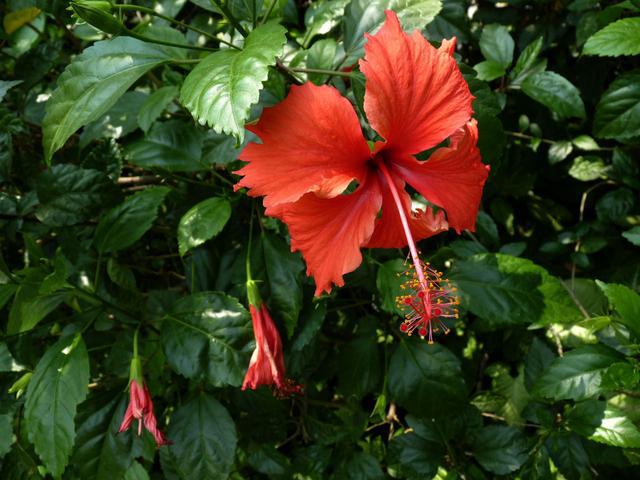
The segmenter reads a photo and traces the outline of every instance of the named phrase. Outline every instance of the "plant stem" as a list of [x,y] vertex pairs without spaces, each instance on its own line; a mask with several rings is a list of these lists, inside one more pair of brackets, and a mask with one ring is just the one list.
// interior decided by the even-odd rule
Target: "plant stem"
[[344,72],[340,71],[323,69],[305,68],[299,68],[291,68],[292,71],[302,73],[310,73],[323,74],[331,76],[337,76],[349,78],[353,77],[353,74],[349,72]]
[[262,18],[259,24],[259,25],[263,25],[268,19],[272,12],[277,2],[277,0],[272,0],[266,12]]
[[202,51],[215,52],[219,50],[213,48],[196,46],[185,44],[179,44],[155,39],[141,35],[131,31],[127,31],[126,35],[137,39],[145,42],[178,48],[188,49]]
[[227,6],[219,0],[209,0],[218,7],[224,16],[231,24],[243,37],[247,37],[248,33],[235,17],[231,13]]
[[136,5],[118,4],[114,4],[113,7],[122,10],[139,11],[162,19],[205,36],[210,39],[224,43],[229,43],[201,29],[194,27],[176,19],[161,14],[150,8],[142,6]]

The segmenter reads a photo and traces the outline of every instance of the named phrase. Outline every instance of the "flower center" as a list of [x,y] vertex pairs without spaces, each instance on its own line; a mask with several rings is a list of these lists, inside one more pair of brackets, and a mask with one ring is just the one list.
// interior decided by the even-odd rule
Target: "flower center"
[[448,280],[442,278],[442,274],[433,269],[420,259],[399,193],[383,159],[374,159],[375,164],[384,177],[390,190],[399,215],[410,253],[412,264],[405,273],[407,279],[401,287],[408,293],[397,298],[398,307],[405,312],[405,319],[399,329],[410,336],[416,329],[421,338],[428,337],[428,342],[433,344],[433,333],[442,330],[446,334],[449,330],[440,318],[458,318],[457,306],[459,301],[455,294],[456,289],[450,286]]

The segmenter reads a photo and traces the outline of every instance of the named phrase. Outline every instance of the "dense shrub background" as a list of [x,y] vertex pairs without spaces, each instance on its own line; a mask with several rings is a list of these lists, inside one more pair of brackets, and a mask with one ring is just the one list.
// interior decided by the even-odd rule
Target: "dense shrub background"
[[[249,32],[266,16],[274,20],[254,31],[257,46],[243,53],[250,60],[261,54],[268,59],[237,72],[255,91],[257,103],[248,95],[217,106],[207,113],[192,101],[204,86],[188,73],[202,61],[202,73],[230,67],[209,52],[150,43],[152,39],[218,50],[226,44],[149,13],[155,11],[241,47],[242,37],[210,1],[142,1],[119,14],[127,32],[115,21],[100,24],[117,38],[72,18],[65,1],[8,0],[0,6],[4,29],[0,36],[0,218],[2,259],[0,263],[0,477],[4,479],[61,478],[72,479],[236,479],[521,478],[526,479],[637,478],[640,461],[640,295],[639,147],[640,135],[640,3],[595,1],[321,0],[312,2],[229,0],[224,10]],[[432,43],[456,35],[460,66],[474,94],[483,160],[491,166],[476,233],[444,234],[421,243],[422,253],[460,288],[464,313],[452,332],[434,345],[401,335],[393,300],[406,251],[366,251],[364,264],[330,295],[315,299],[300,256],[289,252],[286,227],[262,215],[261,204],[232,189],[244,120],[257,119],[262,108],[282,101],[294,78],[336,85],[361,108],[365,80],[356,70],[351,77],[303,70],[341,70],[362,55],[363,33],[379,26],[384,8],[397,10],[406,28],[421,28]],[[253,345],[245,298],[245,259],[253,214],[252,270],[283,336],[289,375],[306,386],[305,396],[276,400],[269,390],[239,391]],[[126,386],[135,328],[140,328],[140,351],[159,421],[174,444],[156,451],[149,435],[116,434],[127,402]]]

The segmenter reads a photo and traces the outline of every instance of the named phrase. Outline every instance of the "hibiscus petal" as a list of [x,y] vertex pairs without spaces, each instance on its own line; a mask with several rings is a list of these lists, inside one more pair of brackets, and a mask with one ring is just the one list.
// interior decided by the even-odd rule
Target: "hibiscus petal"
[[476,121],[472,120],[451,138],[451,146],[437,149],[426,162],[419,161],[412,157],[394,157],[394,171],[429,201],[443,208],[446,212],[449,225],[459,233],[464,229],[475,230],[475,222],[482,194],[482,189],[488,175],[490,167],[482,163],[477,144],[478,133]]
[[417,29],[411,36],[403,32],[395,12],[386,11],[386,22],[377,34],[367,36],[364,59],[360,61],[360,68],[366,77],[366,88],[364,106],[370,124],[387,142],[385,150],[389,149],[398,154],[416,154],[437,145],[461,127],[471,116],[473,112],[471,105],[473,98],[451,53],[455,45],[454,41],[445,41],[439,50],[430,45]]
[[[365,246],[369,248],[402,248],[407,245],[407,241],[396,205],[390,190],[386,184],[386,180],[381,180],[382,202],[382,215],[377,219],[372,237]],[[434,214],[430,206],[425,210],[412,211],[411,199],[404,189],[405,182],[401,180],[396,180],[396,188],[399,193],[414,241],[417,242],[448,229],[448,225],[442,210]]]
[[307,83],[301,86],[293,86],[286,100],[271,108],[265,109],[258,123],[248,128],[262,140],[262,144],[250,143],[240,155],[240,159],[250,163],[235,173],[244,177],[235,188],[247,187],[251,196],[264,196],[264,206],[269,207],[279,204],[294,202],[307,192],[314,192],[323,197],[332,197],[341,194],[353,179],[361,179],[365,174],[364,165],[370,157],[370,151],[362,133],[356,113],[351,104],[335,88]]
[[275,216],[288,224],[291,237],[291,251],[301,250],[307,265],[307,274],[314,277],[316,285],[315,295],[320,295],[323,291],[330,292],[333,284],[340,286],[344,285],[343,275],[356,269],[363,259],[359,249],[367,243],[373,233],[375,220],[382,203],[382,199],[377,181],[373,178],[367,180],[353,193],[324,200],[313,193],[307,194],[295,203],[267,210],[268,215]]

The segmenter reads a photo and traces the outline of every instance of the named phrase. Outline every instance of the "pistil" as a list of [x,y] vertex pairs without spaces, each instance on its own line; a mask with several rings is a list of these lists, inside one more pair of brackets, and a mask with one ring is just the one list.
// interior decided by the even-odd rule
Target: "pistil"
[[405,319],[400,327],[401,331],[411,335],[416,331],[421,338],[427,337],[429,343],[433,343],[433,333],[442,330],[445,334],[449,332],[449,328],[442,322],[441,318],[458,318],[457,306],[459,301],[455,294],[456,289],[449,284],[448,280],[442,278],[442,274],[434,269],[420,259],[405,211],[404,207],[396,186],[383,160],[377,160],[376,164],[379,170],[383,175],[389,188],[398,212],[409,249],[412,265],[404,274],[408,278],[401,287],[408,292],[396,298],[398,308],[406,312]]

